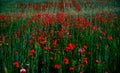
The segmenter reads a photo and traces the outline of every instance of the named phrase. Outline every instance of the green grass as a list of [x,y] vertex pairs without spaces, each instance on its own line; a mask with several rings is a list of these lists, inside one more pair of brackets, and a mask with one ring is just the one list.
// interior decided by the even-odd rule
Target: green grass
[[[4,0],[1,0],[2,4],[0,15],[0,72],[3,73],[20,73],[21,68],[22,69],[26,69],[27,73],[81,73],[79,72],[88,73],[119,73],[120,57],[120,52],[119,54],[120,48],[120,35],[119,33],[120,29],[119,22],[120,24],[119,17],[119,10],[109,12],[109,9],[119,7],[116,0],[116,3],[108,3],[108,5],[105,5],[105,8],[102,8],[102,6],[95,5],[96,9],[97,10],[92,10],[83,6],[83,11],[80,13],[76,12],[73,7],[73,13],[66,10],[65,12],[58,15],[61,17],[57,17],[57,10],[56,8],[56,12],[48,9],[48,11],[37,11],[31,10],[29,11],[26,7],[22,10],[26,10],[22,13],[21,11],[22,9],[18,9],[16,4],[20,2],[18,1],[7,1],[6,6]],[[69,61],[67,65],[63,62],[66,57]],[[53,67],[57,64],[60,65],[60,68],[56,69]],[[9,4],[12,4],[13,2],[14,6],[10,8],[9,9]],[[18,67],[14,64],[15,62],[19,63]],[[52,42],[56,40],[57,41],[56,45]],[[70,70],[71,66],[75,70]],[[64,16],[64,13],[67,13],[65,15],[67,16]],[[97,16],[96,14],[100,14],[100,17],[99,15]],[[78,20],[78,17],[80,17],[80,20]],[[93,7],[94,5],[94,0],[93,2]],[[51,15],[52,16],[47,16],[47,15]],[[109,16],[112,15],[112,17]]]

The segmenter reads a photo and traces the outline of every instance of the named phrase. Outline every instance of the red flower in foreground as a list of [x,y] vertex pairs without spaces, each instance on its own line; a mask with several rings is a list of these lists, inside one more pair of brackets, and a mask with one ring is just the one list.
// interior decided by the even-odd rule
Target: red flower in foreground
[[58,64],[55,64],[54,67],[56,69],[60,69],[62,67]]
[[70,67],[69,69],[70,71],[74,71],[74,67]]
[[19,68],[20,67],[18,62],[14,62],[13,65],[17,68]]
[[20,73],[26,73],[26,69],[20,69]]
[[64,64],[69,64],[69,62],[68,58],[64,58],[63,62],[64,60]]

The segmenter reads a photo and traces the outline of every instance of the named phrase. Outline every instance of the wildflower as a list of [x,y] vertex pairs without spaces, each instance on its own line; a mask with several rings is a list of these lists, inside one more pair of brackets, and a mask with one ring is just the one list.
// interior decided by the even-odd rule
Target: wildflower
[[56,69],[60,69],[62,67],[58,64],[55,64],[54,67]]
[[82,55],[87,51],[83,48],[81,49],[80,50],[80,54]]
[[55,15],[57,16],[57,22],[58,24],[62,24],[65,20],[66,16],[66,14],[62,13],[63,14],[59,14]]
[[40,43],[41,45],[45,45],[46,43],[46,41],[41,41]]
[[20,36],[21,31],[22,30],[18,29],[17,34]]
[[34,49],[32,51],[31,49],[28,55],[28,56],[32,56],[34,53],[35,52]]
[[69,64],[69,62],[68,58],[64,58],[63,62],[64,60],[64,64]]
[[26,69],[20,69],[20,73],[26,73]]
[[69,40],[72,40],[72,35],[69,35]]
[[83,63],[79,65],[81,66],[79,67],[82,67],[83,69],[84,65]]
[[68,48],[67,46],[65,49],[65,52],[69,52],[70,50],[69,46]]
[[16,50],[15,52],[16,56],[18,53]]
[[97,62],[95,63],[100,64],[100,61],[98,60],[95,61]]
[[51,61],[55,59],[53,58],[52,56],[50,59]]
[[[40,35],[38,38],[38,40],[43,40],[41,41],[45,40],[44,36]],[[40,34],[40,31],[39,32]]]
[[50,50],[50,47],[44,47],[44,50],[48,50],[46,51]]
[[21,67],[20,66],[18,62],[14,62],[13,65],[17,68]]
[[52,43],[55,48],[57,44],[57,41],[55,39]]
[[92,28],[93,30],[97,30],[98,29],[97,26],[93,26]]
[[88,64],[87,58],[84,58],[83,61],[83,63]]
[[30,51],[30,53],[34,53],[35,52],[34,49]]
[[71,43],[69,45],[68,43],[68,47],[71,49],[69,50],[74,50],[75,46],[75,45]]
[[106,72],[104,73],[108,73],[110,72]]
[[92,53],[89,51],[88,54],[89,55]]
[[96,44],[96,47],[100,47],[100,44]]
[[83,73],[81,70],[79,73]]
[[70,67],[69,69],[70,71],[74,71],[74,67]]
[[105,60],[103,63],[104,64],[106,64]]
[[108,36],[108,40],[112,41],[110,40],[112,40],[112,36]]
[[84,45],[84,48],[87,49],[89,47],[86,45]]
[[2,39],[1,41],[0,39],[0,44],[3,43]]
[[42,60],[41,64],[45,64],[44,60],[43,62]]
[[29,40],[29,42],[28,40],[29,44],[33,44],[33,40]]
[[105,36],[106,34],[105,30],[104,32],[103,30],[102,35]]
[[64,38],[63,32],[65,31],[61,30],[59,32],[58,30],[58,35],[60,38]]

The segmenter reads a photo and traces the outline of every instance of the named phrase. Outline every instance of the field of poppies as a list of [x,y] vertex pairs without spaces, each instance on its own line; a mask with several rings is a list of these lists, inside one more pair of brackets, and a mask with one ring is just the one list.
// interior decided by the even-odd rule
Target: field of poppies
[[[120,24],[120,17],[119,12],[114,10],[117,2],[115,2],[111,0],[102,1],[94,3],[96,1],[86,0],[85,2],[81,2],[78,0],[70,0],[72,1],[64,0],[57,0],[57,3],[53,0],[50,1],[52,2],[36,3],[23,3],[11,4],[7,5],[9,10],[8,11],[4,10],[6,8],[1,8],[0,17],[0,73],[120,73],[119,69],[120,63]],[[109,4],[108,7],[110,7],[113,9],[105,9],[101,7],[106,5]],[[99,8],[95,11],[95,7]],[[1,0],[0,4],[3,5],[3,4]]]

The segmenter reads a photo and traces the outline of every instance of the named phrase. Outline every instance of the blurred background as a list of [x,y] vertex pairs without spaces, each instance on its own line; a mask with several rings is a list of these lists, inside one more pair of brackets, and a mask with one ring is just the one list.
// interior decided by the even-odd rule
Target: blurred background
[[[59,10],[60,4],[64,6],[62,7],[64,11],[61,11],[69,14],[76,14],[87,15],[87,14],[89,15],[99,13],[103,11],[107,13],[110,13],[111,12],[118,15],[120,11],[120,1],[118,0],[0,0],[0,14],[4,14],[19,13],[32,14],[40,12],[43,13],[56,13],[60,12]],[[77,6],[78,6],[80,10],[78,13],[75,8],[76,5]],[[74,6],[72,3],[74,2],[77,4]],[[46,5],[46,9],[45,7]],[[53,7],[50,7],[51,6]]]

